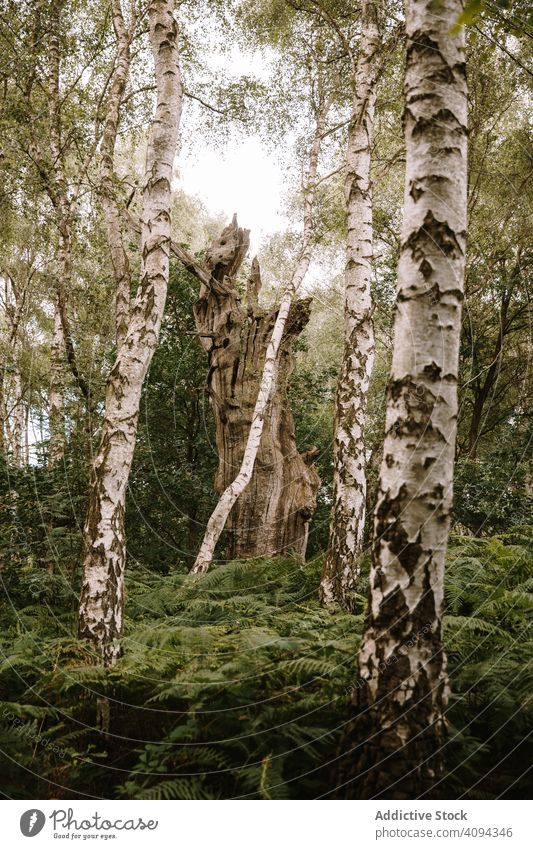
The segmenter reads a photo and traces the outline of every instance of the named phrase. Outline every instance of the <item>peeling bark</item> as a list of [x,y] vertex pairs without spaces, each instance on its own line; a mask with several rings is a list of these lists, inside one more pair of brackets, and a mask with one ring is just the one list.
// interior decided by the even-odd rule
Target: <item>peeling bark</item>
[[178,30],[174,16],[174,0],[151,0],[149,7],[149,35],[154,60],[157,89],[156,111],[151,125],[147,148],[141,219],[141,265],[139,285],[132,307],[128,329],[107,382],[105,408],[100,445],[94,463],[84,535],[85,550],[79,616],[79,634],[99,646],[104,665],[111,665],[120,654],[124,591],[125,545],[124,518],[126,491],[134,452],[142,387],[158,340],[168,286],[170,243],[170,204],[172,172],[177,143],[182,101],[182,85],[178,62]]
[[451,32],[462,8],[460,0],[445,0],[436,13],[432,0],[409,0],[406,11],[407,51],[405,99],[406,181],[391,374],[388,389],[385,444],[374,524],[375,537],[367,619],[359,656],[359,678],[353,694],[354,719],[348,724],[343,746],[345,751],[357,744],[355,755],[345,755],[340,773],[340,793],[349,798],[414,798],[436,794],[444,771],[443,750],[446,740],[445,710],[449,693],[441,632],[444,561],[450,522],[457,409],[457,375],[465,258],[466,202],[467,104],[463,31]]
[[79,373],[73,341],[67,314],[68,297],[72,286],[72,212],[65,173],[61,119],[60,78],[60,48],[59,37],[62,2],[52,5],[49,39],[49,56],[48,103],[50,124],[49,139],[52,174],[45,185],[54,210],[58,235],[57,254],[56,302],[55,306],[52,376],[49,411],[51,438],[48,462],[50,466],[62,458],[64,451],[64,429],[63,394],[61,388],[63,384],[59,341],[63,344],[67,362],[89,408],[90,404],[90,392],[87,384]]
[[344,351],[337,385],[332,502],[332,512],[328,545],[319,592],[321,600],[326,604],[337,603],[349,609],[353,607],[353,596],[359,572],[358,559],[361,553],[365,520],[366,490],[364,429],[368,388],[374,360],[374,339],[371,286],[373,259],[372,196],[370,170],[374,115],[381,42],[378,21],[379,3],[374,0],[364,0],[361,12],[361,37],[355,73],[354,105],[349,127],[345,189],[347,228],[345,274]]
[[[314,227],[313,220],[313,208],[317,183],[318,161],[327,115],[332,101],[321,92],[319,105],[316,114],[316,125],[310,151],[304,189],[303,235],[298,258],[292,275],[285,288],[266,349],[258,391],[238,473],[225,487],[207,525],[203,541],[192,571],[198,573],[207,571],[212,561],[218,540],[238,499],[242,496],[252,479],[266,420],[271,412],[270,402],[276,386],[281,347],[295,294],[299,289],[308,270],[311,258]],[[272,510],[266,511],[267,530],[275,523],[276,501],[272,498]],[[258,287],[257,281],[253,277],[248,286],[253,301]],[[306,547],[307,535],[306,530],[300,542],[295,541],[300,551]],[[315,479],[314,486],[319,486]],[[238,541],[239,527],[236,537]]]

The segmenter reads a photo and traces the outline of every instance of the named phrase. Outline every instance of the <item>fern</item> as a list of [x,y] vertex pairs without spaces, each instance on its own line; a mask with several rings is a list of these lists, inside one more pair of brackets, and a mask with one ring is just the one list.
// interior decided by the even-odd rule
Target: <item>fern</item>
[[[75,624],[69,600],[58,594],[54,610],[21,595],[18,614],[9,618],[1,643],[0,686],[9,696],[0,706],[2,745],[12,759],[4,785],[15,798],[85,795],[139,799],[278,798],[315,798],[328,788],[341,730],[349,715],[347,694],[355,676],[358,645],[364,616],[325,611],[315,600],[321,562],[300,563],[287,557],[226,564],[199,578],[175,573],[164,576],[140,567],[129,574],[123,656],[112,670],[101,670],[91,647],[73,637]],[[452,687],[450,706],[449,776],[446,793],[477,798],[497,796],[512,782],[517,793],[526,793],[521,764],[532,757],[527,735],[533,716],[533,669],[523,661],[532,655],[531,606],[531,556],[523,530],[493,539],[454,538],[450,546],[445,590],[446,612],[444,627]],[[95,726],[97,694],[106,694],[111,707],[111,733],[104,738]],[[57,748],[31,745],[6,719],[8,712],[32,731],[48,737]],[[497,775],[490,768],[499,760],[503,766]]]

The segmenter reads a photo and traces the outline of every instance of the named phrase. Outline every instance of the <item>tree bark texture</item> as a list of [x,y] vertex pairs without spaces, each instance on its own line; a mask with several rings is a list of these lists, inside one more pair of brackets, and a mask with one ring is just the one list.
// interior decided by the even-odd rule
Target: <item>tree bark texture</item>
[[355,76],[354,105],[348,132],[347,165],[345,192],[347,229],[345,270],[344,351],[337,385],[332,506],[329,540],[320,587],[320,598],[326,604],[337,603],[349,609],[353,606],[353,596],[359,572],[358,561],[362,548],[365,521],[366,491],[364,426],[366,415],[366,401],[374,357],[371,281],[373,270],[372,191],[370,172],[376,90],[380,59],[379,5],[377,0],[364,0],[361,12],[361,37]]
[[26,281],[17,279],[17,274],[11,272],[7,267],[1,270],[5,290],[3,294],[8,345],[11,350],[10,362],[6,362],[2,368],[0,399],[0,428],[2,432],[1,441],[4,449],[7,448],[12,464],[20,468],[26,464],[26,417],[27,405],[24,398],[27,389],[24,385],[21,370],[21,355],[24,345],[26,310],[30,293],[30,286],[33,272],[26,276]]
[[[216,424],[216,436],[219,464],[215,480],[215,490],[222,495],[238,475],[250,431],[269,344],[278,315],[278,309],[265,311],[258,306],[258,296],[261,285],[260,271],[257,259],[253,261],[247,289],[247,303],[244,309],[233,279],[248,247],[248,232],[239,228],[235,219],[207,253],[206,263],[211,273],[210,284],[202,286],[195,310],[196,325],[201,343],[209,355],[208,390]],[[310,298],[292,303],[279,346],[277,374],[274,389],[270,397],[256,459],[249,484],[235,501],[226,524],[228,558],[246,558],[290,552],[305,556],[309,521],[315,510],[319,478],[310,461],[298,452],[295,439],[294,423],[287,396],[288,382],[294,366],[293,343],[308,322],[310,311]]]
[[56,301],[54,312],[54,327],[51,351],[51,366],[50,387],[48,401],[49,443],[48,450],[48,464],[51,468],[63,459],[65,447],[64,416],[64,389],[65,375],[63,366],[65,346],[59,305]]
[[125,25],[120,0],[111,0],[112,15],[117,47],[114,67],[111,79],[101,147],[101,199],[106,231],[106,235],[112,263],[115,288],[116,341],[118,347],[122,344],[127,333],[129,321],[131,279],[129,259],[123,242],[120,210],[116,193],[114,162],[115,147],[120,117],[120,110],[129,75],[130,59],[130,47],[136,23],[135,15],[128,29]]
[[[59,409],[59,403],[63,404],[63,396],[59,389],[59,373],[61,369],[57,342],[61,337],[64,347],[64,356],[90,411],[90,388],[79,371],[67,310],[69,296],[72,286],[72,223],[73,213],[64,166],[64,143],[61,116],[60,76],[61,56],[59,36],[60,30],[60,17],[63,5],[61,0],[51,6],[49,41],[49,55],[48,104],[50,125],[49,136],[50,157],[52,165],[50,178],[47,182],[46,188],[54,210],[58,236],[56,259],[57,265],[54,337],[52,355],[54,360],[49,415],[51,438],[49,453],[49,466],[60,460],[64,452],[64,411]],[[57,325],[58,317],[61,324],[61,333]],[[37,143],[36,151],[40,150]]]
[[174,15],[174,0],[151,0],[149,7],[149,30],[157,87],[156,111],[152,120],[147,147],[141,219],[141,265],[139,286],[133,303],[128,330],[108,379],[100,445],[94,463],[84,535],[85,547],[79,617],[79,635],[90,639],[100,648],[104,665],[111,665],[120,653],[119,641],[122,631],[125,548],[124,516],[126,492],[135,445],[142,386],[158,340],[168,286],[170,243],[170,205],[173,164],[176,150],[182,101],[182,86],[178,62],[178,30]]
[[391,374],[388,389],[385,444],[374,524],[373,563],[370,576],[369,609],[359,655],[359,679],[353,692],[354,719],[348,724],[338,792],[348,798],[409,798],[436,794],[444,770],[443,755],[446,738],[445,710],[449,693],[441,634],[444,562],[450,523],[457,409],[458,356],[464,281],[466,214],[467,95],[463,31],[452,31],[462,9],[461,0],[447,0],[436,8],[432,0],[408,0],[406,8],[407,47],[405,93],[406,180]]
[[[253,477],[256,459],[261,446],[265,423],[273,413],[270,403],[277,384],[281,349],[293,303],[294,296],[298,291],[306,275],[311,259],[314,229],[313,210],[316,191],[319,155],[331,98],[325,96],[321,86],[320,99],[315,115],[316,121],[303,188],[303,234],[297,261],[290,279],[285,286],[265,352],[259,386],[245,443],[242,448],[242,459],[237,475],[226,485],[208,522],[202,543],[192,571],[198,573],[207,571],[212,561],[217,543],[236,504],[248,487]],[[276,523],[276,516],[280,509],[272,493],[267,495],[269,502],[266,515],[265,535]],[[305,529],[299,541],[294,539],[297,553],[304,554],[307,541],[307,523],[303,523]],[[287,489],[278,497],[292,500],[291,489]],[[258,284],[252,280],[249,287],[252,292]],[[307,506],[301,516],[302,520],[308,512]],[[261,550],[257,553],[265,554],[270,552]],[[305,474],[310,484],[310,474]],[[221,247],[227,248],[221,239]],[[216,261],[216,255],[210,262]],[[236,540],[240,532],[238,528]],[[257,266],[255,272],[259,274]]]

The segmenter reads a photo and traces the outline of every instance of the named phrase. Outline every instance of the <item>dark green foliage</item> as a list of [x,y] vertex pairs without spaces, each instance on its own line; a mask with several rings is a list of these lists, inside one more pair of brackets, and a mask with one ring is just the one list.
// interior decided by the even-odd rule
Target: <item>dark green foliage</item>
[[[314,465],[322,482],[317,494],[317,506],[310,527],[307,555],[311,557],[327,549],[331,508],[331,494],[334,400],[337,373],[335,368],[327,365],[319,370],[314,370],[299,362],[292,376],[289,391],[290,406],[293,413],[298,447],[302,453],[314,446],[321,451]],[[305,340],[300,340],[299,350],[306,350]]]
[[453,540],[448,560],[445,597],[447,609],[444,636],[448,654],[453,693],[449,715],[452,724],[448,760],[451,771],[448,798],[456,798],[468,788],[470,798],[527,798],[532,788],[528,767],[533,759],[531,732],[533,717],[533,556],[531,546],[532,528],[524,527],[506,535],[485,539],[458,538]]
[[152,568],[164,571],[180,563],[192,564],[201,540],[203,529],[216,500],[213,483],[217,463],[213,419],[206,393],[207,356],[197,340],[192,307],[197,298],[198,283],[180,267],[173,264],[160,340],[143,392],[135,457],[129,484],[127,511],[127,527],[128,551],[131,558],[152,564]]
[[533,501],[525,485],[528,472],[527,458],[530,447],[526,444],[521,453],[519,440],[511,433],[509,443],[505,443],[481,459],[473,460],[461,458],[456,465],[454,478],[455,504],[455,520],[477,535],[503,532],[509,528],[528,521],[533,513]]
[[[32,786],[24,770],[30,754],[20,745],[15,759],[23,766],[11,772],[8,792],[14,796],[59,794],[65,797],[81,794],[143,798],[200,798],[313,796],[327,781],[327,763],[335,749],[337,730],[345,715],[345,692],[349,685],[362,617],[325,612],[315,601],[319,563],[302,565],[282,559],[232,564],[220,567],[201,579],[175,573],[162,577],[140,569],[129,575],[128,619],[122,660],[109,675],[92,663],[91,653],[69,635],[61,610],[33,608],[34,620],[29,627],[26,610],[11,633],[0,678],[5,703],[2,712],[19,711],[29,722],[37,705],[41,710],[46,736],[67,753],[62,759],[48,749],[38,751],[40,779]],[[111,700],[111,735],[101,736],[94,727],[96,693],[105,692]],[[33,638],[44,621],[48,627],[47,640]],[[64,789],[50,787],[59,775]],[[12,726],[8,721],[4,732],[11,739]]]
[[[347,694],[355,675],[355,659],[363,616],[323,610],[315,599],[320,567],[318,559],[304,566],[288,559],[227,564],[200,578],[172,570],[166,576],[138,567],[129,572],[124,656],[110,673],[98,668],[90,650],[74,638],[74,621],[65,597],[51,587],[55,576],[42,576],[45,603],[36,604],[31,580],[16,583],[16,609],[3,633],[0,684],[4,792],[17,798],[98,796],[108,798],[312,798],[327,794],[333,785],[331,766],[348,713]],[[443,790],[444,797],[525,796],[530,790],[522,774],[533,753],[524,739],[532,722],[531,634],[532,552],[527,546],[529,528],[505,538],[455,538],[450,549],[446,591],[445,633],[453,692],[449,713],[451,728],[448,761],[451,773]],[[107,737],[95,728],[97,693],[106,693],[111,703],[111,730]],[[0,615],[10,608],[11,590],[7,585]]]
[[[0,554],[1,576],[9,590],[9,597],[13,607],[18,609],[22,605],[55,600],[67,605],[76,601],[73,588],[77,581],[81,547],[79,521],[84,512],[85,498],[85,480],[78,481],[69,462],[54,471],[30,466],[19,469],[8,467],[0,455]],[[7,607],[3,616],[3,622],[12,621],[14,615]]]

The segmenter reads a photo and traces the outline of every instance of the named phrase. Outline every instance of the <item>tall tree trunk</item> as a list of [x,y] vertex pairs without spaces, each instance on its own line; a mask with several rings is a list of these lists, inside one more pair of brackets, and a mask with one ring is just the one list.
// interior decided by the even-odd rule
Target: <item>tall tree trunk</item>
[[[233,281],[236,270],[235,259],[239,265],[248,244],[247,232],[239,229],[235,218],[206,256],[211,270],[211,284],[204,287],[194,309],[199,338],[209,355],[208,389],[216,425],[216,438],[219,460],[214,489],[221,495],[238,474],[251,425],[269,341],[279,310],[264,311],[258,307],[258,295],[261,285],[259,263],[254,258],[248,286],[246,310],[241,306],[239,293]],[[293,343],[308,322],[311,300],[307,299],[292,303],[280,345],[277,374],[250,483],[235,503],[226,525],[228,558],[244,558],[290,551],[305,557],[309,521],[315,510],[319,478],[311,464],[313,452],[301,456],[296,446],[294,424],[287,394],[289,378],[294,366]],[[228,253],[221,259],[221,242]]]
[[501,365],[501,357],[506,333],[509,329],[507,324],[509,307],[511,299],[511,290],[507,290],[502,293],[499,318],[499,330],[489,366],[485,373],[483,381],[479,375],[475,380],[473,388],[474,398],[469,431],[468,456],[471,460],[476,460],[484,409],[487,401],[495,385]]
[[30,462],[30,437],[29,430],[31,423],[31,398],[24,406],[24,420],[23,443],[23,461],[24,465],[28,466]]
[[[2,432],[5,429],[8,442],[7,446],[13,465],[20,468],[25,465],[25,442],[26,420],[24,397],[25,393],[21,371],[21,354],[23,347],[23,333],[25,318],[25,308],[27,304],[31,274],[24,285],[8,269],[4,272],[5,292],[4,296],[5,316],[8,329],[8,345],[11,349],[11,365],[8,370],[4,368],[2,374],[2,387],[0,413],[2,417]],[[6,373],[11,376],[5,381]]]
[[16,467],[22,468],[24,464],[24,443],[25,421],[25,409],[24,405],[22,381],[20,371],[17,364],[13,375],[14,393],[13,424],[13,462]]
[[[91,405],[90,388],[79,371],[67,310],[72,284],[72,223],[73,213],[64,165],[64,150],[62,126],[62,106],[60,88],[61,48],[59,35],[61,30],[60,19],[65,0],[58,0],[51,5],[49,37],[48,107],[50,124],[49,133],[50,158],[52,163],[51,176],[46,185],[47,192],[53,207],[58,235],[56,259],[57,263],[57,275],[55,283],[55,305],[52,378],[50,405],[50,421],[52,436],[48,461],[50,467],[62,458],[64,451],[63,373],[59,343],[61,341],[68,365],[85,400],[89,415]],[[39,143],[34,142],[37,158],[41,158]]]
[[380,59],[379,4],[376,0],[364,0],[361,11],[361,37],[355,77],[354,105],[349,127],[345,189],[347,228],[345,273],[344,352],[337,386],[332,511],[328,546],[320,587],[320,599],[327,604],[336,602],[350,609],[358,574],[358,558],[361,553],[365,520],[366,492],[366,463],[364,433],[368,388],[374,360],[374,333],[373,329],[371,283],[373,260],[372,194],[370,175],[371,152],[377,81]]
[[354,689],[355,718],[347,727],[345,750],[355,746],[356,755],[345,755],[340,777],[341,793],[348,797],[414,798],[430,794],[443,775],[443,755],[446,739],[445,710],[449,691],[441,634],[444,563],[450,521],[457,408],[457,384],[461,305],[463,299],[466,223],[467,98],[463,32],[452,31],[462,9],[461,0],[445,0],[436,11],[432,0],[408,0],[406,7],[407,51],[405,93],[406,178],[392,367],[388,391],[385,443],[374,529],[373,563],[370,577],[369,608],[359,656],[359,679]]
[[4,458],[6,454],[6,436],[7,416],[5,392],[6,381],[5,380],[5,364],[1,366],[0,375],[0,456],[1,454]]
[[50,469],[63,458],[65,446],[64,417],[64,386],[65,376],[63,367],[65,346],[59,305],[56,301],[54,313],[54,328],[51,352],[51,373],[48,406],[49,433],[50,437],[48,452],[48,464]]
[[[252,479],[266,420],[272,413],[270,402],[276,387],[280,352],[295,293],[299,290],[310,264],[314,229],[313,209],[317,183],[318,161],[327,117],[332,99],[325,95],[319,76],[319,103],[315,113],[316,122],[303,189],[304,198],[303,233],[299,255],[292,276],[285,287],[265,353],[259,386],[245,443],[240,442],[241,462],[237,475],[226,485],[208,522],[203,540],[192,571],[198,573],[207,571],[212,561],[216,546],[228,519],[237,501],[243,494]],[[275,524],[278,508],[271,492],[272,509],[267,511],[267,529]],[[286,493],[279,494],[277,498],[292,498],[291,492],[299,485],[297,481],[291,481],[291,489]],[[306,529],[300,542],[295,542],[303,552],[307,543]],[[221,246],[225,246],[221,239]]]
[[142,385],[158,341],[168,286],[170,244],[170,205],[172,172],[177,143],[182,101],[182,88],[178,62],[178,32],[174,14],[174,0],[152,0],[149,6],[149,29],[157,86],[157,104],[148,139],[141,220],[141,268],[139,285],[133,304],[127,333],[108,380],[101,440],[94,464],[84,536],[85,543],[84,572],[79,614],[79,634],[93,641],[100,648],[104,665],[111,665],[120,653],[119,640],[122,632],[123,592],[125,557],[124,515],[126,491],[135,445]]
[[122,344],[126,336],[129,322],[131,278],[129,261],[122,237],[121,218],[116,195],[114,164],[115,148],[120,116],[120,109],[129,75],[130,59],[130,47],[136,23],[135,14],[128,30],[125,26],[120,0],[111,0],[113,23],[117,45],[115,61],[107,103],[107,108],[101,147],[101,201],[104,214],[107,240],[112,263],[115,286],[115,311],[117,348]]

